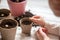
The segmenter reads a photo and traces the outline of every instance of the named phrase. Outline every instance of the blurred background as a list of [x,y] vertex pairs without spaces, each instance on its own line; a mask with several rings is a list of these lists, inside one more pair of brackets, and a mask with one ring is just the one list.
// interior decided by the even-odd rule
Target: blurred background
[[[53,23],[56,24],[60,24],[60,17],[56,17],[53,13],[49,6],[48,0],[27,0],[26,11],[28,10],[32,10],[31,11],[34,15],[38,15],[44,17],[44,18],[46,21],[47,22]],[[2,0],[0,4],[0,10],[1,8],[5,8],[9,9],[7,2],[7,0]]]

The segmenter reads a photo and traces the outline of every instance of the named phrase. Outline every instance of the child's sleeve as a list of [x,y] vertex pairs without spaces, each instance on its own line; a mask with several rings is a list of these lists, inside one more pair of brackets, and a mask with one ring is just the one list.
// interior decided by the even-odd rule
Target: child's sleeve
[[48,33],[53,35],[60,36],[60,25],[55,24],[51,24],[47,23],[45,25],[46,29],[47,27]]

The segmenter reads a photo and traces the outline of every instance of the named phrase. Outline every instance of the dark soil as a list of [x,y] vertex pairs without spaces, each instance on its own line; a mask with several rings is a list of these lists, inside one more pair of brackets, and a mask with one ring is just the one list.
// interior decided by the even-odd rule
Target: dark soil
[[[16,27],[17,25],[16,21],[15,21],[11,19],[5,19],[1,22],[0,27],[9,29],[12,28]],[[7,24],[8,26],[9,27],[6,26]]]
[[[9,15],[10,11],[7,9],[0,9],[0,17],[6,17]],[[3,13],[3,16],[2,15]]]
[[[19,0],[19,2],[26,1],[24,0]],[[16,0],[11,0],[12,2],[16,2]]]
[[21,23],[25,25],[29,25],[33,22],[29,20],[25,20]]

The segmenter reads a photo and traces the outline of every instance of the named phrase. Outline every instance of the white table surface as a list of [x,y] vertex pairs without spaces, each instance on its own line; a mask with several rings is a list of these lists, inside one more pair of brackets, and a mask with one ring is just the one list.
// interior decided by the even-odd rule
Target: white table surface
[[[27,0],[26,10],[29,10],[30,9],[33,14],[38,15],[43,17],[47,23],[54,24],[55,24],[55,25],[60,27],[60,17],[56,17],[51,10],[48,3],[48,0]],[[9,9],[8,5],[6,0],[2,0],[0,6],[0,10],[1,8],[5,8]],[[59,40],[59,37],[52,35],[48,36],[54,40]],[[59,32],[60,34],[60,30],[59,28]],[[29,38],[28,36],[27,38]],[[19,28],[18,27],[18,29],[19,29]],[[18,32],[18,31],[17,30],[17,32]]]

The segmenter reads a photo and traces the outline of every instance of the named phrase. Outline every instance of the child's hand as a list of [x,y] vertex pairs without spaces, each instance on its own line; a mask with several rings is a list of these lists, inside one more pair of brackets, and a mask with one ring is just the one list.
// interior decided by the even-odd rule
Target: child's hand
[[30,20],[37,24],[41,26],[44,26],[45,24],[45,22],[43,18],[39,16],[34,16],[30,18]]
[[43,27],[40,27],[40,28],[36,33],[38,39],[41,40],[49,40],[49,39],[46,33],[47,33],[47,29],[44,28],[45,22],[43,18],[39,16],[34,16],[30,18],[30,20],[39,25]]
[[47,29],[45,28],[40,27],[36,33],[37,37],[39,40],[43,40],[48,39],[48,37],[46,33],[47,33]]

